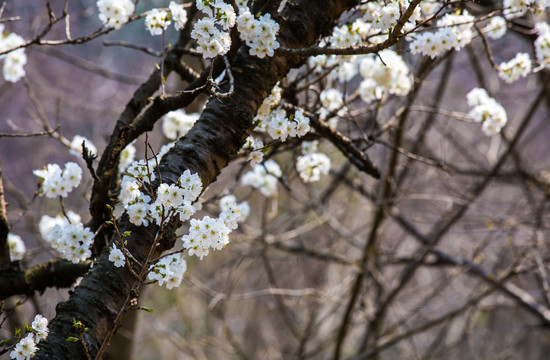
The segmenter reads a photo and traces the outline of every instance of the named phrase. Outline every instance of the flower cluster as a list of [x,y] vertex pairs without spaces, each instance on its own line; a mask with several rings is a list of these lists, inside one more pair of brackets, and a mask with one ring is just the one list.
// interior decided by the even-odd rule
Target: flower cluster
[[253,167],[262,162],[264,153],[263,152],[264,144],[262,140],[256,139],[251,136],[249,136],[243,146],[243,149],[249,149],[250,153],[248,159],[252,167]]
[[160,35],[167,29],[171,22],[168,18],[168,12],[163,10],[156,9],[152,9],[149,14],[145,18],[145,25],[147,30],[153,35]]
[[265,124],[268,134],[274,139],[279,140],[283,142],[286,141],[287,137],[302,137],[310,131],[309,118],[303,115],[302,111],[297,110],[294,115],[287,119],[286,112],[282,109],[271,112],[269,120],[267,124]]
[[301,178],[305,182],[314,182],[320,180],[320,176],[328,174],[331,166],[331,160],[324,154],[317,152],[317,142],[308,142],[304,141],[302,144],[302,155],[297,159],[296,168]]
[[260,58],[264,58],[266,56],[273,56],[274,52],[280,45],[276,39],[279,28],[279,24],[271,18],[269,13],[258,17],[257,19],[253,16],[249,10],[245,8],[241,8],[237,22],[237,28],[241,38],[250,48],[249,53]]
[[90,246],[92,246],[94,235],[89,228],[85,227],[79,222],[77,223],[70,223],[62,225],[57,224],[53,226],[48,233],[46,239],[54,249],[61,253],[64,258],[74,263],[78,263],[85,260],[91,256]]
[[503,0],[503,13],[506,18],[510,19],[522,16],[526,14],[530,10],[537,16],[541,17],[544,13],[544,10],[550,6],[549,2],[545,0]]
[[133,1],[129,0],[97,0],[97,6],[99,10],[99,19],[107,26],[119,29],[123,24],[127,22],[135,10],[135,6]]
[[178,110],[169,112],[163,117],[162,128],[163,134],[169,139],[174,140],[181,136],[185,135],[188,132],[199,117],[199,114],[194,113],[192,114],[187,114],[184,110],[180,109]]
[[[200,220],[191,218],[190,222],[189,233],[181,237],[183,248],[187,251],[189,256],[196,255],[202,260],[204,256],[209,254],[210,249],[220,250],[229,243],[229,235],[232,230],[238,228],[238,223],[243,221],[249,213],[249,208],[248,203],[244,202],[237,204],[236,197],[229,195],[220,200],[220,204],[221,212],[219,218],[213,218],[206,216]],[[148,277],[149,279],[158,281],[159,286],[166,284],[167,289],[171,289],[180,285],[187,266],[183,253],[178,253],[169,255],[162,258],[155,264],[150,267]],[[123,265],[124,259],[119,262]],[[120,250],[117,251],[122,254]]]
[[550,26],[545,23],[539,23],[536,27],[538,34],[538,36],[534,43],[535,49],[536,58],[538,62],[542,67],[546,68],[550,68]]
[[22,259],[26,251],[26,247],[22,239],[19,235],[11,234],[13,233],[8,233],[7,240],[10,252],[10,257],[11,261],[20,260]]
[[253,167],[252,171],[248,172],[242,177],[241,181],[243,185],[249,185],[259,190],[265,196],[271,196],[277,193],[277,178],[282,177],[282,172],[278,164],[273,160],[268,160]]
[[364,79],[359,88],[360,97],[367,103],[373,100],[381,98],[384,91],[401,96],[406,95],[410,90],[412,86],[412,82],[409,73],[409,69],[401,57],[391,49],[387,49],[380,52],[378,56],[370,55],[366,56],[360,63],[360,72]]
[[34,356],[38,348],[36,344],[43,340],[47,337],[49,332],[48,325],[48,320],[44,317],[39,314],[34,317],[31,327],[31,332],[17,343],[14,349],[10,354],[10,359],[21,360],[27,360]]
[[506,20],[502,17],[498,16],[494,16],[483,30],[484,33],[489,37],[493,39],[499,39],[505,35],[507,29]]
[[[372,16],[374,20],[373,25],[377,28],[384,32],[385,32],[396,26],[399,19],[401,15],[401,9],[406,9],[409,5],[411,1],[406,0],[394,1],[389,2],[385,5],[374,9]],[[420,8],[417,6],[408,21],[410,23],[414,22],[419,19],[421,15]]]
[[127,170],[128,174],[123,177],[119,199],[126,209],[131,223],[138,226],[147,226],[150,221],[160,225],[175,215],[182,221],[189,219],[201,205],[197,200],[202,191],[202,183],[197,173],[192,175],[188,169],[181,175],[176,184],[169,184],[163,183],[158,186],[156,197],[153,202],[150,196],[141,191],[148,191],[145,187],[145,183],[149,183],[155,178],[152,163],[141,160],[132,163]]
[[[4,59],[3,70],[3,76],[7,81],[15,83],[25,76],[24,66],[27,61],[27,57],[24,48],[21,48],[0,56],[0,59]],[[25,42],[22,37],[14,33],[4,34],[4,25],[0,23],[0,52],[8,51],[24,44]]]
[[453,48],[457,51],[469,44],[472,40],[473,36],[472,28],[474,23],[474,17],[464,10],[461,15],[451,14],[447,14],[437,21],[436,26],[438,30],[434,32],[430,32],[416,33],[410,44],[411,52],[429,56],[433,58]]
[[531,73],[531,59],[527,53],[518,53],[514,58],[507,62],[499,64],[499,71],[498,76],[507,83],[511,83],[516,81],[521,77],[525,77]]
[[467,95],[467,100],[468,104],[471,108],[469,114],[475,122],[482,123],[482,130],[487,136],[494,135],[500,132],[507,122],[507,117],[505,109],[494,99],[488,95],[485,89],[481,88],[473,88]]
[[173,1],[171,1],[169,5],[171,16],[175,23],[175,27],[178,31],[179,30],[183,29],[188,20],[187,17],[187,13],[183,6],[183,5],[178,4]]
[[204,58],[213,58],[219,55],[224,55],[229,51],[231,44],[229,29],[235,25],[236,19],[235,9],[230,4],[226,4],[223,0],[197,0],[196,4],[197,8],[207,15],[207,16],[197,21],[191,33],[191,37],[197,41],[197,51],[202,54]]
[[49,198],[55,198],[59,196],[63,197],[67,197],[72,190],[79,185],[82,177],[82,169],[75,162],[69,162],[65,164],[64,170],[62,169],[56,164],[48,164],[46,169],[38,170],[34,170],[33,174],[39,177],[42,183],[41,186],[40,195],[44,195]]
[[159,286],[166,284],[167,289],[171,289],[180,285],[187,268],[187,264],[182,253],[178,253],[163,257],[159,262],[149,268],[148,279],[158,281]]
[[42,238],[48,241],[52,247],[62,254],[64,258],[74,263],[86,260],[91,255],[90,248],[93,242],[94,234],[80,222],[80,216],[72,211],[67,211],[66,216],[60,215],[53,217],[44,214],[39,223],[39,228]]

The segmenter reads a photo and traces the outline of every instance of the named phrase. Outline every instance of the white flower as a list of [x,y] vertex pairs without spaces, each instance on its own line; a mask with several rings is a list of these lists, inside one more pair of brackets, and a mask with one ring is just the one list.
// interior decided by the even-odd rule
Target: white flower
[[330,89],[323,90],[320,95],[320,100],[323,107],[330,111],[334,111],[338,109],[344,105],[343,95],[340,90],[333,88],[328,88]]
[[170,13],[171,11],[172,19],[174,20],[175,24],[174,24],[176,29],[179,30],[183,29],[188,19],[187,18],[187,13],[185,9],[184,10],[183,5],[178,4],[173,1],[171,1],[169,5]]
[[167,210],[169,209],[178,207],[182,202],[186,193],[186,191],[178,186],[173,184],[169,185],[164,183],[158,187],[157,192],[157,201],[161,203]]
[[304,182],[314,182],[320,180],[320,175],[323,174],[327,175],[330,169],[331,163],[330,159],[324,154],[320,153],[313,153],[311,154],[303,155],[299,157],[296,163],[296,167],[298,171],[300,176]]
[[137,226],[148,226],[148,218],[147,218],[149,207],[147,203],[142,202],[138,202],[128,206],[126,210],[129,217],[131,223]]
[[23,360],[27,360],[34,356],[37,350],[36,344],[34,338],[34,334],[29,333],[26,337],[20,340],[16,345],[14,349],[10,354],[10,359]]
[[514,58],[507,62],[499,64],[500,70],[498,76],[507,83],[511,83],[517,80],[521,77],[526,77],[531,71],[531,59],[527,53],[518,53]]
[[56,224],[48,233],[46,239],[54,249],[61,253],[64,258],[74,263],[77,263],[85,260],[91,256],[90,246],[92,245],[94,235],[89,228],[85,228],[82,223],[74,223],[68,224],[68,222],[65,224]]
[[505,109],[493,98],[489,97],[485,89],[479,88],[473,88],[467,95],[468,104],[471,108],[469,114],[475,122],[482,123],[482,130],[487,136],[498,134],[507,122],[507,115]]
[[156,264],[150,266],[148,276],[149,279],[158,281],[159,286],[166,284],[167,289],[171,289],[180,286],[182,280],[187,268],[187,265],[182,253],[178,253],[164,257]]
[[145,21],[145,25],[147,30],[153,35],[161,35],[168,27],[171,23],[171,21],[167,20],[168,13],[165,11],[161,11],[157,9],[152,9],[150,13],[146,16]]
[[273,56],[274,52],[281,45],[276,40],[279,27],[278,23],[274,21],[269,13],[261,16],[257,19],[247,10],[242,10],[237,20],[237,27],[241,38],[250,48],[249,53],[260,58],[264,58],[266,56]]
[[48,164],[46,169],[38,170],[34,170],[32,173],[42,179],[42,183],[40,195],[44,195],[49,198],[55,198],[59,196],[63,197],[67,197],[72,190],[79,185],[82,175],[82,171],[78,164],[71,162],[67,162],[63,170],[56,164]]
[[467,95],[467,101],[469,106],[472,107],[479,105],[483,105],[489,103],[490,98],[485,89],[481,88],[473,88]]
[[11,261],[20,260],[23,258],[24,254],[26,251],[26,247],[22,239],[19,235],[11,234],[13,233],[8,233],[7,240],[10,251],[10,255]]
[[[535,47],[535,52],[538,63],[542,65],[543,67],[548,68],[550,67],[550,30],[546,29],[546,31],[540,29],[543,31],[539,31],[539,35],[534,43]],[[546,27],[549,26],[545,23]],[[540,28],[542,26],[537,26]]]
[[282,175],[280,168],[276,162],[270,159],[261,164],[256,165],[253,169],[242,177],[241,182],[244,185],[249,185],[259,190],[265,196],[273,196],[277,191],[277,178]]
[[99,18],[105,25],[119,29],[123,24],[127,22],[130,17],[133,13],[135,9],[134,3],[130,0],[97,0],[97,6],[99,10]]
[[[0,59],[4,59],[3,71],[3,75],[6,80],[12,82],[16,82],[25,76],[24,66],[27,62],[27,57],[24,48],[21,48],[7,53],[7,54],[0,56]],[[0,52],[5,52],[25,44],[25,40],[20,36],[12,32],[7,34],[3,32],[4,28],[2,24],[0,24],[0,48]]]
[[27,62],[27,57],[23,48],[18,50],[11,52],[6,55],[3,67],[3,75],[6,80],[14,83],[18,81],[25,76],[24,66]]
[[497,16],[494,17],[492,17],[489,23],[483,30],[486,34],[489,37],[493,39],[499,39],[505,35],[507,29],[506,25],[506,21],[503,17]]
[[121,250],[117,248],[115,244],[112,244],[112,247],[109,254],[109,261],[113,262],[114,266],[117,267],[122,267],[126,264],[124,255]]
[[48,319],[39,314],[37,314],[34,319],[32,323],[32,328],[35,332],[36,337],[36,341],[39,342],[47,337],[49,332],[48,325]]
[[183,194],[184,198],[188,201],[193,202],[198,198],[202,191],[202,182],[198,174],[194,173],[193,175],[189,170],[185,170],[180,177],[178,181],[179,186],[183,189]]

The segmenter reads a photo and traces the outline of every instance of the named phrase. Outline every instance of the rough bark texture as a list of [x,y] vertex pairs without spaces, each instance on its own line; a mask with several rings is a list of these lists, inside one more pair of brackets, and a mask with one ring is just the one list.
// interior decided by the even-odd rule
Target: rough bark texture
[[[231,63],[235,82],[234,94],[228,98],[210,100],[198,121],[188,134],[178,142],[164,158],[160,166],[162,182],[174,183],[185,169],[199,174],[205,187],[211,183],[239,150],[253,127],[253,118],[259,106],[275,84],[287,74],[290,69],[299,65],[305,60],[286,54],[277,54],[273,58],[260,59],[248,55],[248,49],[242,48]],[[69,335],[80,339],[80,334],[73,326],[73,319],[81,321],[89,330],[83,334],[89,355],[94,358],[113,325],[116,316],[124,306],[135,280],[126,267],[117,269],[108,260],[108,247],[104,249],[93,268],[71,295],[69,300],[58,305],[56,317],[50,322],[50,335],[40,346],[36,359],[87,359],[82,343],[65,341]],[[341,13],[357,4],[356,0],[309,0],[294,2],[288,5],[279,21],[281,25],[279,40],[283,46],[290,48],[306,47],[317,41],[320,35],[327,34]],[[126,215],[118,224],[120,232],[131,231],[131,235],[125,238],[128,242],[127,249],[142,263],[146,260],[157,230],[156,226],[136,227],[129,223]]]

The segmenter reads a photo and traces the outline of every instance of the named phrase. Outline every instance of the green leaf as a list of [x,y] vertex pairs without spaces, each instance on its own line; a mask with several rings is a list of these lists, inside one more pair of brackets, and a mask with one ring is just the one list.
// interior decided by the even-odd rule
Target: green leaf
[[121,235],[124,237],[128,236],[133,232],[129,231],[126,231]]
[[71,342],[78,342],[79,340],[78,338],[74,337],[68,337],[66,340],[66,341]]
[[153,311],[153,309],[151,308],[145,307],[143,306],[138,309],[145,311],[146,311],[150,313],[154,312]]

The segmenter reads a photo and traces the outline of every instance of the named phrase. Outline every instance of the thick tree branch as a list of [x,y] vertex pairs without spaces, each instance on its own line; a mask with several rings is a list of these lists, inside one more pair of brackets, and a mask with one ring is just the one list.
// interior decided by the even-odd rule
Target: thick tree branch
[[26,270],[20,270],[20,262],[14,262],[0,269],[0,301],[14,295],[26,295],[31,296],[37,291],[41,293],[48,287],[64,288],[72,286],[77,278],[84,275],[90,269],[91,261],[88,261],[77,264],[65,260],[55,259]]

